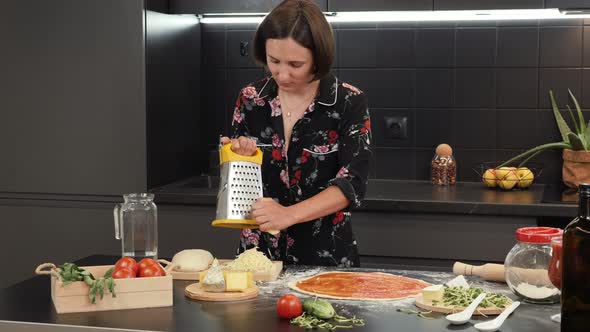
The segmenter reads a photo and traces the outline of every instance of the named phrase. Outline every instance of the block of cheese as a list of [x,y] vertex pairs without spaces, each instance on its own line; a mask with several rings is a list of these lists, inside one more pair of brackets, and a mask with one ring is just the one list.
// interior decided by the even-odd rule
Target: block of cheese
[[226,287],[225,286],[225,279],[221,267],[216,259],[215,259],[210,269],[206,272],[200,275],[201,279],[201,288],[206,291],[211,292],[224,292]]
[[426,302],[436,301],[441,302],[443,298],[444,290],[444,286],[442,285],[432,285],[423,289],[422,292],[423,300]]
[[252,272],[234,271],[224,271],[225,285],[225,291],[242,291],[249,288],[253,286],[253,276]]
[[463,275],[459,275],[445,284],[449,287],[455,287],[470,288],[470,287]]
[[204,280],[207,274],[208,270],[203,270],[205,271],[200,271],[199,274],[199,279],[197,280],[202,280],[200,281]]
[[[242,291],[254,286],[253,276],[252,272],[232,271],[223,271],[222,274],[223,275],[224,287],[221,291],[219,283],[215,285],[210,285],[203,282],[202,288],[207,291],[217,292],[230,291]],[[201,280],[205,281],[209,272],[210,271],[201,271],[199,276]]]

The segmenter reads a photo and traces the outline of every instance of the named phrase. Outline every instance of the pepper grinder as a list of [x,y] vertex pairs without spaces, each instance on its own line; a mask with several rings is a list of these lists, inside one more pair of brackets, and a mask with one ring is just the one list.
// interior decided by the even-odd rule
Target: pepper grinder
[[431,178],[432,184],[445,186],[446,185],[454,185],[456,182],[456,163],[451,146],[444,143],[437,146],[434,156],[431,163]]

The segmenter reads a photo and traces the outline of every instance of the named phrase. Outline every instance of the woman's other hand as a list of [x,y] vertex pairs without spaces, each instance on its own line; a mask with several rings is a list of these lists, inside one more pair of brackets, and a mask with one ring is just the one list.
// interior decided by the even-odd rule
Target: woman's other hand
[[259,198],[252,206],[251,217],[255,219],[258,224],[261,231],[279,231],[287,228],[296,223],[295,216],[285,207],[270,198]]
[[231,146],[232,151],[238,154],[246,156],[251,156],[255,154],[256,150],[256,143],[253,139],[243,136],[241,136],[236,139],[231,139],[227,137],[220,137],[220,143],[225,144],[232,143],[232,148]]

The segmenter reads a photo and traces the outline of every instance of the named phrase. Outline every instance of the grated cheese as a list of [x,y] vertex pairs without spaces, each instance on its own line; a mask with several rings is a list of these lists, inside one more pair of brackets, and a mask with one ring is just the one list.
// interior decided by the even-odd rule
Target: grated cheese
[[254,248],[246,250],[242,253],[233,261],[226,264],[226,266],[229,270],[238,271],[265,272],[270,271],[273,265],[272,261],[268,259],[265,255]]

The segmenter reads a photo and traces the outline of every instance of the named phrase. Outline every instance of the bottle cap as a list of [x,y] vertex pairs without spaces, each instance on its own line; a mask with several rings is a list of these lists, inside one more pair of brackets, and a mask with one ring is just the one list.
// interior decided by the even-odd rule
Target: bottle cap
[[559,228],[547,227],[524,227],[516,230],[516,239],[521,242],[534,243],[547,243],[547,244],[551,242],[551,238],[563,235],[563,230]]

